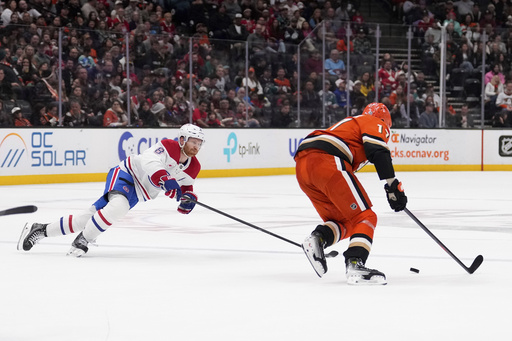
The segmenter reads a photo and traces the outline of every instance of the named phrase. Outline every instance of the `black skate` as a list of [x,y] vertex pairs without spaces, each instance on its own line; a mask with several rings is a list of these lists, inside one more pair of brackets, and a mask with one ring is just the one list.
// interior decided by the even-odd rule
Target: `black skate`
[[379,271],[374,269],[370,269],[366,267],[360,258],[351,258],[347,260],[346,267],[347,284],[352,285],[387,285],[385,274]]
[[30,226],[27,222],[22,231],[20,238],[18,242],[17,249],[20,250],[29,251],[37,243],[42,239],[46,237],[46,227],[48,224],[35,223]]
[[321,236],[319,232],[313,232],[301,245],[303,250],[318,276],[321,277],[327,272],[327,265],[324,253],[325,242]]
[[83,235],[82,231],[75,239],[72,244],[71,248],[67,254],[68,256],[71,255],[76,257],[80,257],[87,253],[88,251],[88,243],[89,243]]

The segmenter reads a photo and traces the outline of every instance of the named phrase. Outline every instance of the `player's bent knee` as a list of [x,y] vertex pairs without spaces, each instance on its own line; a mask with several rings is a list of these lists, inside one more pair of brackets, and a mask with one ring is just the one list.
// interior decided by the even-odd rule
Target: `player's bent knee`
[[124,195],[117,193],[109,193],[109,201],[107,205],[102,209],[103,215],[107,217],[112,222],[113,222],[123,217],[127,214],[130,209],[129,201]]

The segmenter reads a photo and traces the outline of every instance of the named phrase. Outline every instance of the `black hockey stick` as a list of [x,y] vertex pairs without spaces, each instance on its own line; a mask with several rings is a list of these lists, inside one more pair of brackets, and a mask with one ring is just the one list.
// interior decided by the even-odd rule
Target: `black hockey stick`
[[470,267],[465,266],[438,238],[417,218],[406,208],[404,210],[426,233],[446,252],[462,267],[470,274],[473,274],[483,262],[483,255],[478,255],[473,262]]
[[6,215],[19,214],[36,212],[38,208],[37,207],[37,206],[32,205],[28,205],[26,206],[21,206],[5,210],[1,211],[0,212],[0,216]]
[[[282,240],[287,242],[298,247],[302,248],[303,247],[299,244],[286,238],[269,231],[250,223],[219,210],[191,198],[187,197],[187,198],[182,200],[189,201],[208,209],[212,211],[225,216],[246,225],[260,231]],[[334,250],[324,255],[327,257],[336,257],[338,254],[338,252]]]

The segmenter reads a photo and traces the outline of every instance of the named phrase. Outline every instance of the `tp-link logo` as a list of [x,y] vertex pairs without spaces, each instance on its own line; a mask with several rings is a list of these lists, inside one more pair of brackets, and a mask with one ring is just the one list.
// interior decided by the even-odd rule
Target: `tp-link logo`
[[227,143],[228,147],[223,150],[225,155],[227,156],[227,162],[230,162],[231,156],[232,155],[236,152],[237,146],[237,138],[236,134],[232,132],[228,137]]

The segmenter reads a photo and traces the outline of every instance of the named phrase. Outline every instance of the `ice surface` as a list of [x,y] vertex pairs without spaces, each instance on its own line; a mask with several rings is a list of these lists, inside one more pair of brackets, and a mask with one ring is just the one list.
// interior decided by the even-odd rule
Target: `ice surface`
[[[389,209],[381,182],[373,172],[357,174],[373,201],[379,221],[368,265],[386,273],[389,285],[379,287],[356,287],[346,285],[342,253],[348,244],[345,240],[331,248],[340,252],[340,257],[328,259],[329,272],[319,279],[299,248],[199,206],[187,217],[176,212],[176,202],[164,197],[137,206],[121,221],[98,238],[99,246],[80,259],[65,256],[75,235],[45,239],[30,252],[17,252],[16,243],[25,221],[51,222],[68,213],[79,213],[101,195],[104,183],[34,185],[1,187],[0,210],[31,203],[40,207],[36,213],[0,217],[0,340],[74,341],[85,340],[238,340],[380,340],[510,340],[509,324],[512,313],[512,279],[511,174],[507,172],[411,172],[398,174],[409,198],[408,208],[457,256],[468,266],[481,253],[486,260],[472,276],[468,274],[404,213],[395,213]],[[293,176],[218,178],[198,179],[195,188],[201,202],[296,242],[300,243],[320,221],[310,203],[300,190]],[[409,272],[410,266],[419,269],[419,274]]]

